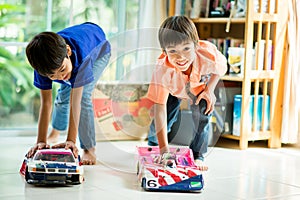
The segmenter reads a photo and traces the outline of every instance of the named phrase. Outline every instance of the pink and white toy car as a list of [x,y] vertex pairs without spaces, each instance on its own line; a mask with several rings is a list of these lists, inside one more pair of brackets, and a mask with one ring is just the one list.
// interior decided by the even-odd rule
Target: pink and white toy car
[[145,190],[172,191],[202,192],[204,184],[202,173],[195,164],[192,152],[188,147],[170,147],[170,152],[174,155],[172,159],[161,161],[157,161],[161,159],[160,152],[158,147],[137,147],[138,155],[138,179],[141,185]]
[[36,151],[35,155],[31,158],[25,158],[21,167],[20,172],[24,177],[27,183],[32,184],[78,184],[82,183],[84,179],[83,175],[84,171],[83,167],[80,162],[80,158],[76,159],[75,158],[71,150],[61,149],[42,149]]

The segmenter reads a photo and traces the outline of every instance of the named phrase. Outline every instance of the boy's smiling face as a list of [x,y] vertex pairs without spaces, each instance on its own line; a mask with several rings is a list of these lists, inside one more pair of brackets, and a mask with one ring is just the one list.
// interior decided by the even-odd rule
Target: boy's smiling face
[[194,41],[185,41],[181,43],[176,45],[170,45],[166,46],[165,51],[166,55],[167,54],[169,62],[179,70],[183,72],[188,70],[189,66],[190,67],[194,60],[196,56],[195,49],[195,44],[192,42]]

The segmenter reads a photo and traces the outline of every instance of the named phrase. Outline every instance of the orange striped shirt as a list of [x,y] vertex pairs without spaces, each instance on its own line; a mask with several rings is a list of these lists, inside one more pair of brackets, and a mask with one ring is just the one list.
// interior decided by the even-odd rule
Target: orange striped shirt
[[169,94],[173,94],[172,95],[182,99],[189,99],[186,88],[189,82],[190,87],[189,90],[192,94],[196,96],[202,92],[205,88],[207,82],[200,80],[203,76],[211,74],[216,74],[222,76],[226,73],[227,69],[227,61],[225,57],[221,52],[217,50],[216,46],[208,41],[200,40],[196,48],[196,57],[192,64],[192,70],[190,76],[185,75],[185,74],[175,68],[168,60],[168,56],[161,54],[157,61],[157,63],[153,73],[151,82],[148,90],[147,97],[155,103],[162,104],[166,104]]

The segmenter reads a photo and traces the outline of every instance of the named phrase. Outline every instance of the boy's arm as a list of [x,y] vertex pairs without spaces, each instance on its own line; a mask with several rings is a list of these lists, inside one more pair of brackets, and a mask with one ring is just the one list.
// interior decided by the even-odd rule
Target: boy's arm
[[38,125],[38,135],[37,140],[35,145],[31,148],[30,149],[27,154],[27,157],[32,157],[36,151],[36,150],[50,147],[47,143],[47,136],[48,128],[50,120],[52,108],[52,91],[51,89],[49,90],[40,90],[40,102],[41,102],[39,114]]
[[67,140],[72,142],[75,144],[76,142],[78,130],[80,115],[81,105],[81,101],[82,97],[83,87],[78,87],[80,88],[75,88],[71,90],[70,103],[70,109],[69,126]]
[[84,87],[79,87],[71,90],[70,97],[70,109],[69,122],[69,126],[67,138],[65,143],[58,144],[53,146],[53,148],[62,148],[71,149],[73,153],[76,158],[78,157],[78,150],[76,146],[76,142],[78,131],[79,121],[80,117],[81,103],[83,88]]
[[166,105],[164,104],[155,104],[154,107],[154,119],[157,137],[160,150],[161,155],[162,154],[169,151],[168,145],[167,130],[167,114]]
[[38,124],[38,132],[37,143],[47,143],[47,136],[48,128],[50,121],[52,109],[52,91],[51,89],[49,90],[40,90],[40,95],[41,101],[39,117]]
[[195,103],[197,106],[202,98],[203,99],[206,100],[207,104],[207,108],[205,112],[205,114],[210,114],[213,112],[215,103],[216,102],[216,98],[214,92],[216,86],[220,78],[220,76],[216,74],[211,74],[211,76],[207,84],[207,85],[202,93],[200,93]]
[[80,118],[81,102],[83,87],[77,87],[79,88],[74,88],[71,90],[70,97],[70,106],[69,125],[68,133],[67,137],[66,142],[57,144],[52,146],[52,148],[62,148],[71,149],[76,159],[78,156],[78,150],[76,146],[76,141],[78,132],[79,120]]

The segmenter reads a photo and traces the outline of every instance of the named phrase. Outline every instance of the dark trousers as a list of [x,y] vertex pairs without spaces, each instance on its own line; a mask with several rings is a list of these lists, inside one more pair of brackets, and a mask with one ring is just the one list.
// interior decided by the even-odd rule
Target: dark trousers
[[[192,104],[190,107],[192,112],[193,124],[193,132],[185,134],[193,134],[192,140],[189,146],[192,149],[195,159],[199,159],[204,160],[204,155],[207,151],[208,145],[209,123],[211,115],[204,115],[207,105],[206,101],[202,99],[198,105]],[[169,95],[167,102],[167,132],[170,133],[172,127],[177,120],[179,113],[179,109],[181,100],[176,97]],[[150,130],[148,136],[148,145],[153,146],[157,146],[158,144],[155,127],[154,120],[153,120],[150,126]],[[196,98],[195,96],[192,101],[195,102]]]

